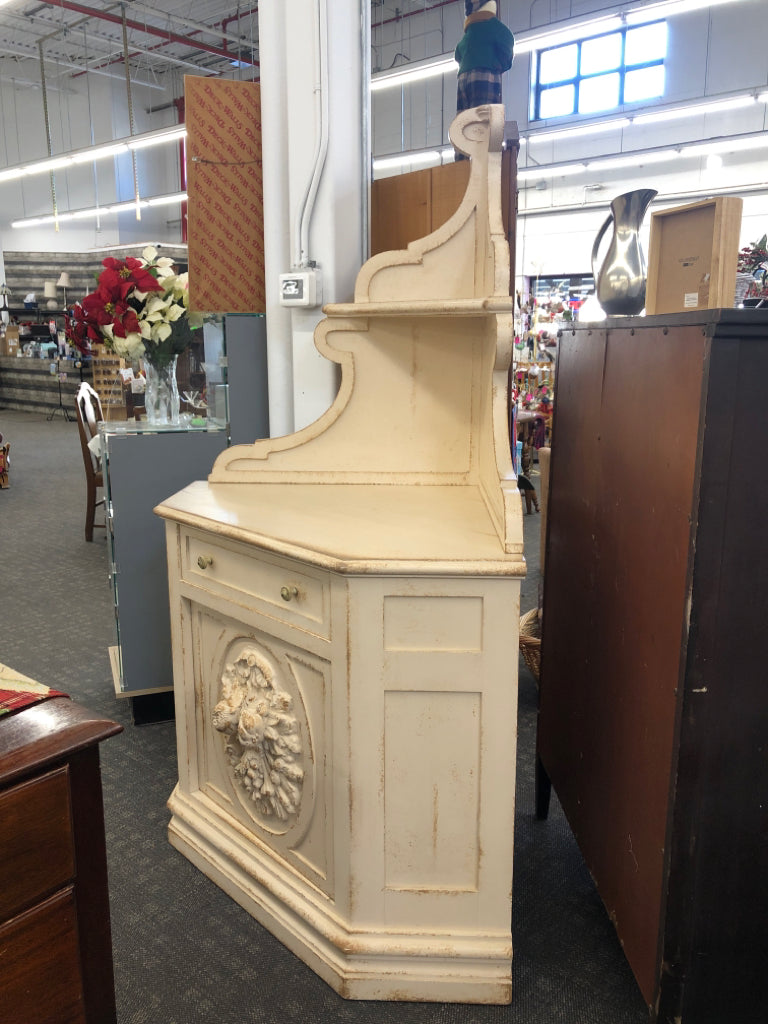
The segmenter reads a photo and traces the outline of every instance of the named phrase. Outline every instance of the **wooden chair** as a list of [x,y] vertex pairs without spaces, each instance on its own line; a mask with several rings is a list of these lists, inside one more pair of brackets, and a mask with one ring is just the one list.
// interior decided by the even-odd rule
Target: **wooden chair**
[[97,489],[103,488],[103,478],[100,461],[88,447],[88,442],[98,434],[98,423],[104,419],[98,393],[86,382],[82,382],[77,390],[76,405],[79,432],[87,484],[87,499],[85,529],[85,540],[92,543],[94,526],[105,528],[105,523],[94,524],[96,507],[104,504],[104,497],[96,501]]

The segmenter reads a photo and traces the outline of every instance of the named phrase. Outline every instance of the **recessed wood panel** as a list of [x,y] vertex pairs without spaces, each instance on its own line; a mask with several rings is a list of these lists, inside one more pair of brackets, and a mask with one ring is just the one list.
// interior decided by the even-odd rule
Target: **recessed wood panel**
[[483,601],[481,597],[434,597],[388,596],[384,602],[384,649],[388,651],[481,651],[483,643]]
[[384,748],[385,766],[385,886],[391,889],[429,891],[475,891],[479,861],[480,720],[481,696],[477,693],[390,691],[385,696]]

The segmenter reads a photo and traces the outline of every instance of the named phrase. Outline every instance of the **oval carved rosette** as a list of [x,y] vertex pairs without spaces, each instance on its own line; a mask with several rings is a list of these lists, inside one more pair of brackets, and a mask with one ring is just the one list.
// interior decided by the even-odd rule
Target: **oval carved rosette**
[[212,711],[212,724],[225,738],[225,750],[235,785],[267,827],[282,829],[294,823],[300,811],[305,777],[304,756],[299,719],[295,713],[293,696],[282,686],[270,662],[252,645],[239,646],[232,661],[226,660],[220,680],[219,699]]

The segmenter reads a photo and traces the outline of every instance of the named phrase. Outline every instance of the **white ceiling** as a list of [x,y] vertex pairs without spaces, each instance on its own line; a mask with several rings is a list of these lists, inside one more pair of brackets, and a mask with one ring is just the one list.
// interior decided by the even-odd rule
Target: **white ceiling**
[[[108,0],[0,0],[0,77],[40,81],[41,54],[46,82],[63,85],[67,79],[89,70],[95,76],[124,77],[123,10],[125,15],[130,72],[134,83],[157,84],[170,70],[182,74],[234,75],[245,78],[258,77],[258,0],[130,0],[122,4]],[[458,4],[462,0],[371,0],[371,19],[374,32],[383,25],[415,17],[429,9]]]
[[47,82],[65,79],[83,71],[124,77],[123,10],[125,14],[129,65],[133,81],[150,84],[172,70],[189,74],[232,74],[239,59],[243,77],[258,77],[258,24],[256,0],[248,4],[230,0],[156,0],[152,3],[130,0],[123,4],[102,0],[0,0],[0,76],[39,79],[41,55]]

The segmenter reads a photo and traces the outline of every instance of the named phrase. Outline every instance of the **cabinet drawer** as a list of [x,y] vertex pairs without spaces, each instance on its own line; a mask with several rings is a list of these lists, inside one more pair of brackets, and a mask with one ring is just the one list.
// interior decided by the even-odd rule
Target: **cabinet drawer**
[[191,532],[182,535],[182,579],[240,603],[244,601],[271,616],[326,638],[330,636],[329,599],[330,581],[329,574],[294,561],[266,554],[244,545],[211,542],[205,535]]
[[74,890],[70,886],[37,906],[0,926],[0,947],[3,951],[2,986],[2,1021],[8,1024],[87,1024],[78,938]]
[[22,783],[0,794],[0,862],[3,868],[3,883],[0,887],[0,921],[6,920],[35,902],[42,896],[59,889],[74,877],[74,863],[68,773],[67,768],[61,768],[37,779]]

